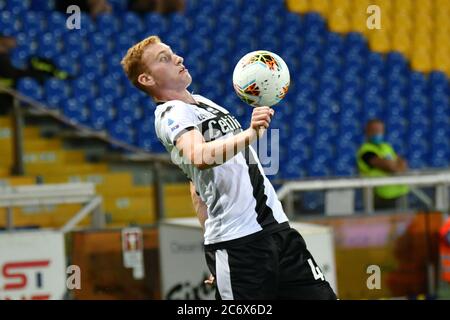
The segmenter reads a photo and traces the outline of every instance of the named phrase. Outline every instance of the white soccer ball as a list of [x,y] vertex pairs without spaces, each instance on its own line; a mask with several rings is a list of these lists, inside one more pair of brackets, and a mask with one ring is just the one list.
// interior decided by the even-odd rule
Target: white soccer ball
[[269,51],[259,50],[247,54],[241,58],[235,67],[233,74],[233,86],[238,96],[246,103],[252,106],[273,106],[284,98],[288,90],[290,82],[290,76],[288,68],[283,59],[276,54]]

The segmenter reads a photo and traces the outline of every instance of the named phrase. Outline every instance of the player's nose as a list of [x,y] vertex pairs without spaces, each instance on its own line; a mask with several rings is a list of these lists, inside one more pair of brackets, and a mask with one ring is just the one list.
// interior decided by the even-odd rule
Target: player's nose
[[175,54],[176,59],[176,63],[177,65],[182,64],[184,60],[183,57],[176,55]]

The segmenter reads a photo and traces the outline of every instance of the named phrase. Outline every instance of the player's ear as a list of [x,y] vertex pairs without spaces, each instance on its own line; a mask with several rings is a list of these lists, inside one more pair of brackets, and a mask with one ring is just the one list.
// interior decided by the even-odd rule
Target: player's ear
[[138,77],[138,82],[142,85],[149,87],[153,86],[155,84],[155,80],[154,79],[151,75],[145,73],[141,73]]

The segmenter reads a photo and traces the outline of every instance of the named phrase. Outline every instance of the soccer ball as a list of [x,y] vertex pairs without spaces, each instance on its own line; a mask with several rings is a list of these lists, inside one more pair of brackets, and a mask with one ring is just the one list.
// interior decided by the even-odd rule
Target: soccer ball
[[276,54],[269,51],[259,50],[247,54],[241,58],[235,67],[233,74],[233,86],[238,96],[246,103],[252,106],[273,106],[284,98],[288,90],[290,82],[290,76],[288,68],[283,59]]

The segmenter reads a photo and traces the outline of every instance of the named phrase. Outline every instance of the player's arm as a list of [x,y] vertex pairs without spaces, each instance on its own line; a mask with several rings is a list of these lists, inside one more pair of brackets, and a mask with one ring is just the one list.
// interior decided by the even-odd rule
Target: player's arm
[[207,213],[207,207],[206,205],[201,199],[197,193],[195,187],[191,181],[190,183],[190,190],[193,207],[197,214],[197,216],[202,227],[204,231],[205,229],[205,220],[206,222],[208,216]]
[[197,130],[190,130],[181,135],[176,141],[176,147],[180,150],[182,155],[190,161],[193,165],[202,170],[220,165],[227,161],[243,150],[263,134],[264,130],[268,128],[272,117],[274,113],[273,109],[266,107],[258,107],[253,110],[250,127],[248,129],[226,139],[222,139],[209,142],[205,141],[201,133]]
[[[205,222],[207,218],[207,207],[206,205],[197,194],[194,184],[190,181],[190,189],[191,197],[194,209],[196,211],[197,215],[197,216],[204,232],[205,229]],[[212,274],[207,278],[209,279],[204,280],[204,283],[208,285],[213,285],[215,280],[215,278]]]

